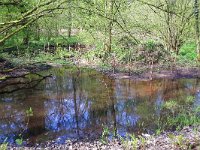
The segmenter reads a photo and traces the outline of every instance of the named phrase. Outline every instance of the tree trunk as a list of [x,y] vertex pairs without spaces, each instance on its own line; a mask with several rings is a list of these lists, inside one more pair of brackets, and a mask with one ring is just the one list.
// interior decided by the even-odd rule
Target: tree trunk
[[72,14],[71,10],[72,12],[71,5],[71,0],[69,0],[68,3],[68,38],[72,37],[71,36],[72,26]]
[[167,13],[166,11],[166,16],[167,32],[167,38],[166,40],[168,49],[174,51],[176,54],[177,55],[179,54],[180,42],[180,41],[177,31],[176,26],[174,24],[174,20],[175,22],[174,17],[175,17],[173,13],[171,12],[174,10],[174,6],[176,5],[175,1],[170,1],[166,0],[165,2],[167,7],[166,9]]
[[199,32],[199,11],[198,4],[198,0],[194,0],[194,9],[195,21],[195,25],[196,39],[196,51],[198,56],[198,60],[200,60],[200,47]]
[[110,15],[112,19],[109,21],[109,35],[108,48],[108,53],[111,53],[112,47],[112,34],[113,20],[112,21],[113,17],[114,13],[113,15],[114,0],[111,0],[110,5]]

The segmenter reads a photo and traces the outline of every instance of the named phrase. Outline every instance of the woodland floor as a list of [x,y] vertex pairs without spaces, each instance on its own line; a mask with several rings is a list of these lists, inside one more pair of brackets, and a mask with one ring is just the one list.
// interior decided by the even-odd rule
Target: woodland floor
[[26,150],[36,150],[34,149],[40,150],[44,149],[47,150],[51,149],[60,150],[135,150],[133,149],[142,150],[190,150],[188,149],[195,150],[200,150],[200,128],[198,127],[186,127],[180,131],[171,132],[167,132],[160,135],[152,135],[144,134],[142,135],[143,139],[143,140],[137,139],[139,140],[123,140],[115,139],[104,143],[103,144],[101,140],[86,140],[78,141],[74,140],[69,140],[64,144],[51,144],[55,142],[54,141],[50,141],[48,142],[44,145],[37,145],[34,147],[16,147],[8,146],[8,150],[14,150],[12,149],[19,150],[23,149]]

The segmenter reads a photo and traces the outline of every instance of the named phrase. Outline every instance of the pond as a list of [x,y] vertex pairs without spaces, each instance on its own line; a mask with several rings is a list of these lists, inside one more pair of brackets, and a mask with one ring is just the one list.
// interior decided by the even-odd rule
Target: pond
[[[69,67],[65,67],[61,68],[53,68],[49,70],[38,73],[44,75],[52,74],[52,78],[47,78],[38,83],[38,85],[33,88],[20,89],[10,93],[0,95],[0,144],[6,139],[7,142],[14,144],[16,139],[22,136],[24,140],[24,145],[33,145],[39,143],[44,143],[49,140],[53,140],[57,143],[63,143],[68,139],[100,138],[103,128],[108,127],[113,134],[124,136],[128,133],[139,134],[143,132],[148,134],[154,133],[157,127],[156,120],[167,113],[163,113],[162,106],[165,101],[174,100],[180,105],[184,105],[184,100],[189,96],[193,96],[195,99],[192,105],[196,106],[200,105],[200,80],[196,79],[162,79],[150,81],[135,81],[128,79],[113,79],[101,73],[91,70],[85,69],[78,71]],[[27,116],[27,111],[31,108],[33,112],[33,116]],[[32,76],[30,74],[29,79],[31,80]]]

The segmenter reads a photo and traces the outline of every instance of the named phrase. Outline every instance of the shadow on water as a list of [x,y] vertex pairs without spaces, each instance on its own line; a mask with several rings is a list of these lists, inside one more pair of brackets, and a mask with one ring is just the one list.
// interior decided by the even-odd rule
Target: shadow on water
[[[200,84],[198,79],[180,79],[174,80],[166,79],[150,81],[134,81],[126,79],[112,79],[100,73],[90,70],[83,70],[78,72],[72,69],[58,68],[54,68],[50,70],[42,72],[42,75],[53,74],[53,78],[47,78],[40,83],[37,88],[31,89],[26,89],[7,94],[0,95],[0,144],[7,138],[7,142],[14,144],[19,134],[23,132],[23,138],[28,140],[23,144],[32,144],[45,142],[49,140],[53,140],[57,143],[64,143],[68,139],[99,138],[102,132],[102,127],[107,126],[112,131],[113,136],[118,134],[124,136],[128,133],[140,134],[142,132],[153,133],[156,129],[156,120],[163,115],[162,105],[164,102],[172,99],[177,101],[179,104],[183,104],[186,97],[191,95],[195,97],[193,105],[195,107],[200,105]],[[29,118],[29,123],[27,124],[26,110],[32,107],[34,115]]]

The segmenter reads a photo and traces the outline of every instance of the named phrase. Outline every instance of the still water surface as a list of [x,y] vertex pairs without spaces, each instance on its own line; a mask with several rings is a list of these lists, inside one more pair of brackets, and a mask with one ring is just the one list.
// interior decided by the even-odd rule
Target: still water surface
[[[14,144],[16,139],[22,134],[24,139],[29,139],[23,144],[32,144],[41,143],[49,140],[53,140],[58,143],[64,143],[66,139],[98,138],[101,135],[103,126],[107,126],[111,131],[115,131],[119,135],[124,136],[128,133],[133,133],[138,134],[142,132],[153,133],[156,129],[156,120],[164,114],[167,114],[161,109],[163,102],[174,99],[180,104],[184,104],[184,99],[188,96],[195,96],[193,107],[200,105],[200,80],[194,79],[178,79],[176,80],[166,79],[150,81],[135,81],[127,79],[112,79],[107,76],[92,70],[84,70],[78,72],[70,68],[54,68],[47,71],[41,72],[40,74],[45,75],[52,74],[53,78],[48,78],[44,80],[36,87],[32,89],[21,90],[8,94],[0,94],[0,144],[7,138],[7,141]],[[29,117],[26,116],[26,111],[31,107],[33,111],[33,116]]]

